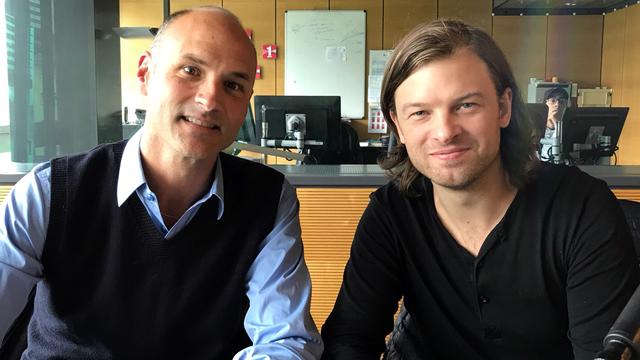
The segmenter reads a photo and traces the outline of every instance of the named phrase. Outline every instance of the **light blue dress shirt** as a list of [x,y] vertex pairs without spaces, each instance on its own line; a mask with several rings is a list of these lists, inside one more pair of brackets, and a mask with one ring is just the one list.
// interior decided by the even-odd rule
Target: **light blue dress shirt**
[[[246,294],[251,302],[244,321],[244,327],[253,343],[251,347],[244,349],[234,356],[233,360],[257,359],[318,359],[322,353],[323,344],[309,311],[311,292],[310,278],[303,256],[298,210],[298,203],[294,188],[285,180],[283,185],[274,228],[260,244],[260,251],[246,275]],[[40,260],[43,250],[48,224],[50,205],[50,166],[48,162],[38,165],[15,185],[0,208],[0,340],[6,332],[26,303],[28,295],[35,284],[42,278],[43,268]],[[149,188],[144,177],[140,156],[140,141],[143,128],[132,137],[125,147],[119,172],[117,188],[117,202],[119,207],[133,194],[139,197],[155,224],[165,235],[165,239],[170,239],[188,224],[202,204],[214,195],[219,198],[218,220],[224,215],[224,196],[222,167],[217,161],[215,179],[208,193],[190,207],[172,228],[168,229],[164,224],[155,195]]]

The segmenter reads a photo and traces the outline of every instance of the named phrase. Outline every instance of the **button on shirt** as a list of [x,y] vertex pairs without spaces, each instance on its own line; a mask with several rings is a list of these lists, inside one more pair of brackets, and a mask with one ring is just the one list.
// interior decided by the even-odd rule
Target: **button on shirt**
[[[274,228],[261,243],[260,251],[246,275],[247,293],[250,303],[244,323],[245,328],[254,345],[239,352],[233,359],[262,359],[275,358],[298,359],[316,359],[322,354],[322,342],[309,313],[311,290],[308,270],[303,258],[297,200],[293,187],[284,180]],[[43,269],[40,262],[47,230],[50,207],[50,167],[48,162],[37,166],[16,184],[0,208],[0,307],[0,340],[26,303],[29,292],[43,276]],[[144,127],[132,137],[125,147],[119,172],[117,191],[117,202],[119,207],[131,196],[138,196],[156,226],[164,235],[164,239],[171,239],[189,223],[203,203],[215,196],[218,201],[218,220],[224,215],[224,194],[222,169],[219,160],[216,166],[213,184],[207,193],[190,207],[171,228],[167,228],[161,216],[156,196],[149,188],[144,177],[140,156],[140,140]]]
[[[448,265],[444,265],[451,276],[467,278],[466,284],[463,282],[451,284],[459,291],[466,294],[469,308],[475,313],[475,318],[479,321],[484,339],[490,341],[497,340],[502,338],[500,327],[496,324],[500,318],[498,306],[489,303],[488,294],[503,295],[495,293],[495,279],[498,274],[488,271],[486,264],[490,267],[495,258],[491,253],[501,247],[505,241],[504,222],[500,222],[488,235],[477,256],[473,255],[458,243],[439,222],[438,216],[434,216],[433,219],[438,235],[442,237],[439,241],[437,246],[442,249],[439,253]],[[431,207],[432,214],[435,215],[435,209]],[[446,261],[447,257],[451,261]]]

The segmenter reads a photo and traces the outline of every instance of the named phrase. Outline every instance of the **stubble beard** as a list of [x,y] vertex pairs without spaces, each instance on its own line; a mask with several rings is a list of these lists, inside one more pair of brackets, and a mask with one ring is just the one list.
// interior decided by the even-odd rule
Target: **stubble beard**
[[433,184],[448,189],[458,191],[470,189],[475,184],[489,172],[493,166],[497,166],[500,159],[500,152],[490,158],[479,159],[475,162],[467,161],[451,168],[436,168],[432,166],[425,166],[424,171],[418,169],[423,175],[430,179]]

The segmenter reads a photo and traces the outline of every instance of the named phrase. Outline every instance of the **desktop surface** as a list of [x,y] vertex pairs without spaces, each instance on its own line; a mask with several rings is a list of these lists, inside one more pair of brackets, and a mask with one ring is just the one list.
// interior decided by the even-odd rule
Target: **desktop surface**
[[[386,184],[389,180],[384,171],[378,165],[368,164],[360,165],[304,165],[300,166],[292,165],[272,165],[271,167],[283,173],[291,184],[295,186],[336,187],[378,187]],[[577,166],[582,170],[595,177],[604,180],[611,188],[640,188],[640,165],[614,166],[604,166],[591,165],[587,166]]]

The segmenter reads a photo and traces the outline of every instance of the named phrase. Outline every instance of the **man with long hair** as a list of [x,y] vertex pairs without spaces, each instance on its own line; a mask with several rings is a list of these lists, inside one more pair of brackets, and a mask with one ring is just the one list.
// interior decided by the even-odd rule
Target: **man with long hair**
[[375,192],[359,223],[337,302],[322,330],[326,359],[378,359],[385,348],[384,337],[393,329],[393,315],[401,298],[414,326],[413,351],[404,358],[449,359],[589,359],[600,349],[600,342],[638,284],[639,276],[628,227],[617,201],[604,182],[590,177],[576,168],[539,163],[535,153],[535,136],[506,58],[487,33],[459,21],[439,20],[417,26],[399,42],[387,66],[382,85],[381,108],[398,142],[396,149],[382,165],[393,179]]

